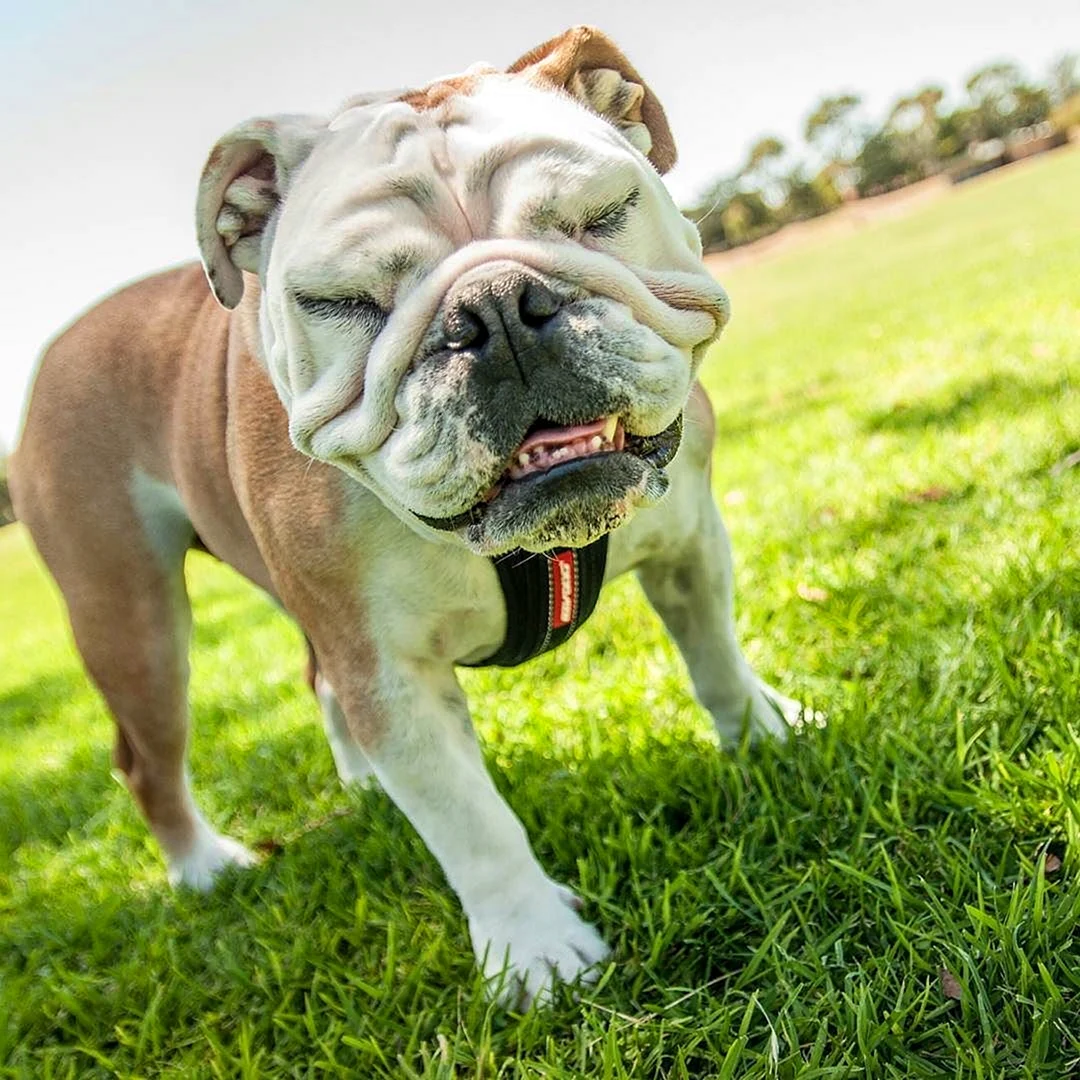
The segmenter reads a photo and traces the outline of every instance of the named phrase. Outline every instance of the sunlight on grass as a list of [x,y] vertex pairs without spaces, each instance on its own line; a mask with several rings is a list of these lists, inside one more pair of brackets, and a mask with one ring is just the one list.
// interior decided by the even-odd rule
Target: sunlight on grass
[[373,1077],[1069,1077],[1080,1067],[1075,932],[1080,916],[1080,562],[1080,469],[1053,468],[1080,445],[1080,153],[1070,151],[982,180],[902,218],[736,268],[726,280],[735,318],[703,372],[720,421],[713,477],[737,553],[739,630],[764,677],[829,713],[829,725],[749,755],[718,755],[676,655],[632,580],[615,585],[582,635],[523,670],[462,672],[495,775],[552,874],[573,884],[615,950],[612,967],[588,999],[513,1021],[483,1002],[461,914],[433,859],[384,795],[342,793],[305,684],[301,635],[269,602],[203,555],[188,563],[197,621],[192,652],[193,775],[209,815],[247,844],[280,847],[261,867],[202,898],[168,892],[162,863],[123,788],[110,777],[111,724],[80,670],[56,595],[16,525],[0,535],[0,1077]]

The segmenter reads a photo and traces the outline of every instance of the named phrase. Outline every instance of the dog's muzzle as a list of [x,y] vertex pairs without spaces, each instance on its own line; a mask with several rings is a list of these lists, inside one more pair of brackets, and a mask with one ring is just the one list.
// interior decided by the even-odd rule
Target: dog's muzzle
[[617,467],[619,458],[636,458],[660,472],[674,459],[681,442],[684,418],[680,413],[675,421],[661,432],[650,436],[638,436],[624,432],[620,421],[615,420],[610,439],[606,438],[604,428],[594,435],[590,433],[601,424],[611,427],[611,420],[599,420],[593,423],[566,428],[541,429],[527,436],[498,482],[473,506],[463,513],[447,518],[439,518],[416,515],[424,524],[441,531],[453,531],[481,523],[491,503],[510,485],[525,495],[529,486],[563,479],[568,480],[594,467]]
[[469,283],[448,297],[444,319],[446,347],[453,350],[472,349],[483,359],[499,363],[526,355],[533,351],[538,337],[563,306],[564,300],[536,276],[523,269]]

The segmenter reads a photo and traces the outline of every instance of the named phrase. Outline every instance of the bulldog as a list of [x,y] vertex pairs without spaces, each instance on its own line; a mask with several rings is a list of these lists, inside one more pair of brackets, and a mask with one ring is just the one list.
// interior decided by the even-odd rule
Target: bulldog
[[171,882],[206,890],[224,869],[254,863],[250,850],[215,830],[196,806],[186,771],[189,606],[182,573],[187,550],[204,548],[266,591],[297,621],[310,643],[311,677],[341,780],[380,784],[415,826],[462,902],[476,956],[501,1000],[520,1007],[548,996],[554,981],[590,980],[609,951],[573,893],[544,873],[521,826],[488,777],[454,666],[518,662],[564,639],[589,613],[602,583],[633,569],[686,659],[696,694],[725,742],[745,731],[782,737],[801,707],[755,678],[737,645],[732,622],[732,572],[727,535],[710,493],[713,411],[694,374],[728,318],[728,297],[704,269],[696,228],[679,213],[661,179],[676,153],[662,106],[625,57],[603,33],[581,26],[537,47],[504,71],[483,65],[417,89],[355,98],[329,117],[290,115],[248,120],[212,148],[197,191],[197,234],[203,264],[173,269],[120,290],[74,323],[44,352],[12,471],[16,508],[65,598],[76,644],[117,725],[114,759],[164,853]]

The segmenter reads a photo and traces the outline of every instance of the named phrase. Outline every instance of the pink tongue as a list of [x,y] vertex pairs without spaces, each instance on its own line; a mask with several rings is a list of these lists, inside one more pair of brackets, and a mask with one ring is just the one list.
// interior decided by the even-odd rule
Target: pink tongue
[[580,439],[587,438],[601,434],[606,423],[606,418],[601,418],[590,423],[564,428],[545,429],[529,434],[518,449],[517,453],[528,453],[536,445],[558,446],[572,443]]

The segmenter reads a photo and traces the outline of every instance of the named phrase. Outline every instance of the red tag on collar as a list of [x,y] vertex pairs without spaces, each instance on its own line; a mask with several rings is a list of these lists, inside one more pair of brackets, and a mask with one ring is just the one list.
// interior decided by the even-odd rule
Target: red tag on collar
[[517,548],[491,560],[499,579],[507,613],[506,636],[500,648],[486,659],[467,665],[513,667],[558,646],[567,640],[593,612],[604,579],[609,537],[605,534],[594,542],[578,549],[555,549],[540,553],[528,553]]
[[578,585],[575,552],[571,549],[553,556],[550,561],[551,587],[551,605],[550,624],[552,629],[558,629],[568,625],[572,622],[576,613]]

